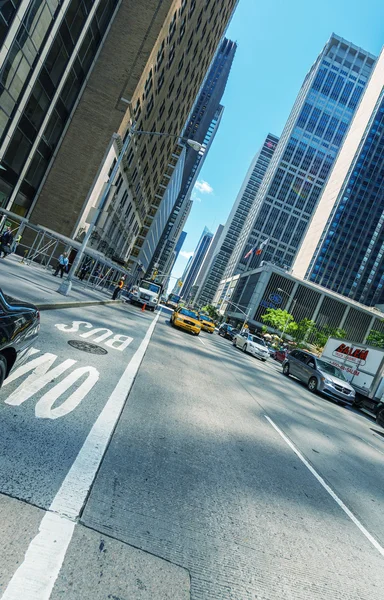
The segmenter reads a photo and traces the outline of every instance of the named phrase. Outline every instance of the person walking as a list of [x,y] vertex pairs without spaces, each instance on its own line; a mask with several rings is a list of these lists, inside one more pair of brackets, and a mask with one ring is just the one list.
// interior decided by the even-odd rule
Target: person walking
[[[0,257],[5,258],[9,254],[12,252],[13,236],[10,225],[8,226],[4,232],[2,234],[0,240]],[[3,256],[1,257],[1,253],[3,253]]]
[[117,299],[122,290],[124,286],[125,276],[121,277],[116,287],[113,292],[112,299],[115,300]]
[[18,245],[19,245],[20,241],[21,241],[22,237],[19,233],[15,238],[13,242],[11,250],[12,250],[12,253],[15,253]]
[[64,271],[67,271],[67,269],[69,262],[67,255],[67,253],[62,253],[59,257],[57,266],[55,271],[54,276],[57,276],[60,271],[60,276],[62,279]]

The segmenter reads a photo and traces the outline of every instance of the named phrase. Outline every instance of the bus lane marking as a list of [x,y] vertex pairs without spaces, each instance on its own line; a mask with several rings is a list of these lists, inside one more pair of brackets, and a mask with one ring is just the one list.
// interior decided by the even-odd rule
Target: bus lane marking
[[62,567],[78,518],[84,505],[114,430],[125,404],[147,349],[155,327],[160,316],[161,310],[150,325],[143,340],[131,359],[87,437],[74,462],[40,524],[38,533],[29,545],[23,561],[14,574],[3,594],[2,600],[49,600],[56,580]]

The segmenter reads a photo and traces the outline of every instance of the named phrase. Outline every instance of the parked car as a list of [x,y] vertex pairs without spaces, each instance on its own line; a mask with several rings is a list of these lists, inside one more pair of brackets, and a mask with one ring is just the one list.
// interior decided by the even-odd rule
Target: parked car
[[201,330],[201,323],[198,315],[194,310],[183,307],[178,307],[171,315],[170,320],[171,326],[179,328],[189,331],[195,335],[199,335]]
[[38,309],[32,304],[20,301],[3,294],[0,288],[0,388],[13,369],[21,365],[28,357],[28,351],[32,343],[38,334],[40,325],[40,317]]
[[233,345],[238,348],[242,349],[245,353],[249,353],[263,361],[266,361],[269,356],[269,352],[264,340],[256,335],[253,335],[247,332],[243,332],[236,335],[233,340]]
[[343,404],[353,404],[355,397],[355,390],[349,383],[340,369],[328,362],[314,355],[302,350],[296,349],[289,353],[283,364],[283,372],[285,376],[293,375],[302,381],[307,384],[309,390],[314,393],[318,392],[325,395],[333,398]]

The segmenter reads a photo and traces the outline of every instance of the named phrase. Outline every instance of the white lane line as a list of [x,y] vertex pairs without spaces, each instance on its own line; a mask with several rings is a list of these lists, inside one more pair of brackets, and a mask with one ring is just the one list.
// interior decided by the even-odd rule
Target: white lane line
[[1,600],[49,600],[56,580],[62,566],[75,526],[75,520],[81,512],[113,432],[124,406],[160,315],[160,311],[149,327],[142,342],[130,361],[86,439],[73,464],[40,524],[39,531],[28,547],[24,560],[14,574],[3,595]]
[[322,486],[339,506],[346,514],[381,555],[384,556],[384,548],[379,543],[367,530],[358,519],[344,503],[304,457],[296,447],[277,425],[273,422],[271,418],[266,415],[264,415],[267,420],[283,439],[296,455],[303,463]]
[[201,343],[205,346],[207,345],[205,343],[200,337],[198,338]]

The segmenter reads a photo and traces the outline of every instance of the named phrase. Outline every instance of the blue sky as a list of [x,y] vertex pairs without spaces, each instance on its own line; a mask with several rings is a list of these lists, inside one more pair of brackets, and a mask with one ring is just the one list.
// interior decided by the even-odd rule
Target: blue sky
[[205,225],[214,231],[220,223],[225,223],[252,158],[268,132],[280,135],[305,75],[330,36],[334,32],[357,45],[375,54],[379,53],[384,43],[384,0],[324,0],[314,3],[303,0],[276,0],[263,2],[256,0],[240,0],[226,35],[239,44],[222,103],[226,108],[217,134],[203,167],[193,194],[196,199],[185,228],[188,234],[182,250],[183,254],[176,263],[172,275],[179,277],[183,272],[188,256],[194,249]]

